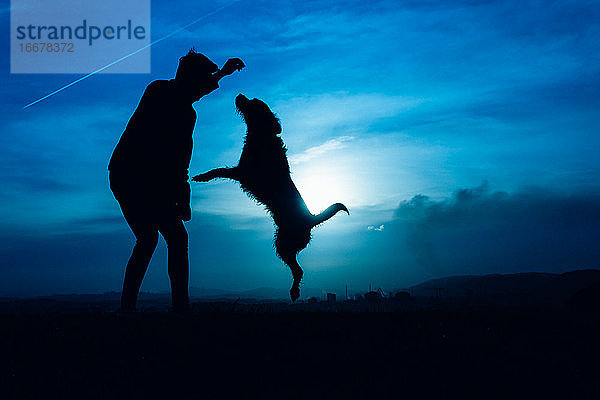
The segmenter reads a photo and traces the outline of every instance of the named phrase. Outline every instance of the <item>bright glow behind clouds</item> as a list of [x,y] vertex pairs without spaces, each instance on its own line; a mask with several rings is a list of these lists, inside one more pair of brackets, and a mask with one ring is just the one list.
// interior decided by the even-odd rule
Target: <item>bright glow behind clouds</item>
[[320,168],[317,166],[310,166],[306,168],[299,168],[299,172],[294,175],[295,183],[310,211],[314,214],[318,213],[334,203],[339,202],[343,203],[350,207],[350,204],[358,204],[361,198],[360,185],[353,185],[350,176],[344,171],[343,166],[335,165],[327,165]]

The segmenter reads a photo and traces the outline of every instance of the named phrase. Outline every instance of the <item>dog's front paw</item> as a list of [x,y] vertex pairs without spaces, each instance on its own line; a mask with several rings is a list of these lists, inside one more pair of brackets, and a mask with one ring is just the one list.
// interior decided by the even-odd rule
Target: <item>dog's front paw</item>
[[193,177],[192,180],[192,181],[197,182],[207,182],[211,179],[210,178],[207,173],[203,173],[205,174],[200,174]]

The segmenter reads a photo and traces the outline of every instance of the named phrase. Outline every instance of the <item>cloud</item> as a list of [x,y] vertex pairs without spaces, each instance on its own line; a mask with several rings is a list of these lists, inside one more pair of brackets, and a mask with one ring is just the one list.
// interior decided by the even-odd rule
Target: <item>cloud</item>
[[2,155],[0,159],[0,180],[2,184],[0,200],[0,216],[4,226],[29,228],[44,231],[63,231],[62,223],[74,219],[100,217],[106,208],[118,210],[108,188],[108,175],[107,166],[110,155],[126,123],[129,112],[123,107],[92,104],[72,105],[67,114],[59,107],[52,106],[34,110],[20,111],[12,120],[1,124],[5,131],[0,140]]
[[376,231],[380,232],[384,230],[385,226],[386,225],[382,224],[378,226],[370,225],[367,228],[367,230],[372,231]]
[[[293,97],[272,104],[272,108],[278,115],[282,122],[286,143],[294,148],[321,139],[334,137],[344,142],[348,142],[349,137],[369,132],[371,126],[387,119],[395,117],[420,105],[425,100],[410,97],[389,95],[378,93],[351,93],[338,91],[330,93]],[[326,146],[337,146],[335,141]]]
[[340,149],[346,146],[346,142],[353,140],[353,136],[342,136],[337,138],[331,139],[320,145],[309,148],[303,152],[299,154],[289,156],[289,160],[291,164],[297,164],[301,163],[306,162],[316,157],[318,157],[328,152]]
[[23,192],[39,194],[58,193],[74,193],[82,189],[80,185],[62,182],[56,179],[42,176],[21,177],[23,176],[4,176],[3,179],[6,186],[5,187],[12,189],[18,193],[22,193]]
[[418,195],[407,201],[403,201],[395,211],[393,225],[397,232],[402,231],[403,240],[413,254],[418,265],[431,271],[460,272],[464,273],[535,270],[562,270],[572,268],[590,268],[599,266],[600,252],[596,243],[600,233],[600,194],[568,194],[541,188],[530,188],[510,193],[490,190],[485,182],[478,187],[458,190],[450,199],[435,200],[423,195]]

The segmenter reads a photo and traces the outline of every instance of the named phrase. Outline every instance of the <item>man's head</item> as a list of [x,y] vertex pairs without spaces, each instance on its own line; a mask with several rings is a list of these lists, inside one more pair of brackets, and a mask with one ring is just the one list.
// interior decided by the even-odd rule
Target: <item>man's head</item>
[[218,70],[218,66],[201,53],[198,53],[192,48],[187,54],[179,59],[179,63],[175,79],[183,84],[187,88],[188,88],[193,97],[197,97],[198,98],[205,94],[201,90],[207,86],[207,80]]
[[184,80],[193,79],[199,76],[205,76],[213,74],[218,70],[218,66],[207,57],[200,53],[197,53],[194,48],[191,48],[187,54],[179,59],[179,63],[175,78]]

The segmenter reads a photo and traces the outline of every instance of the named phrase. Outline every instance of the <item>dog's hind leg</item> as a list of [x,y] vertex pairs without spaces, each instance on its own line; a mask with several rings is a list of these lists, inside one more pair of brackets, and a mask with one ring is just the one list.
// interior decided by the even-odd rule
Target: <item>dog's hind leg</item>
[[303,275],[303,271],[297,260],[297,252],[294,247],[291,246],[290,236],[280,230],[276,232],[275,244],[276,250],[278,255],[291,270],[293,278],[293,283],[290,292],[291,301],[294,301],[298,299],[300,295],[299,285]]
[[303,271],[299,264],[297,260],[296,255],[293,255],[282,258],[286,264],[290,267],[293,277],[293,282],[292,286],[290,290],[290,297],[293,302],[298,299],[300,295],[300,291],[299,286],[301,280],[303,276]]

